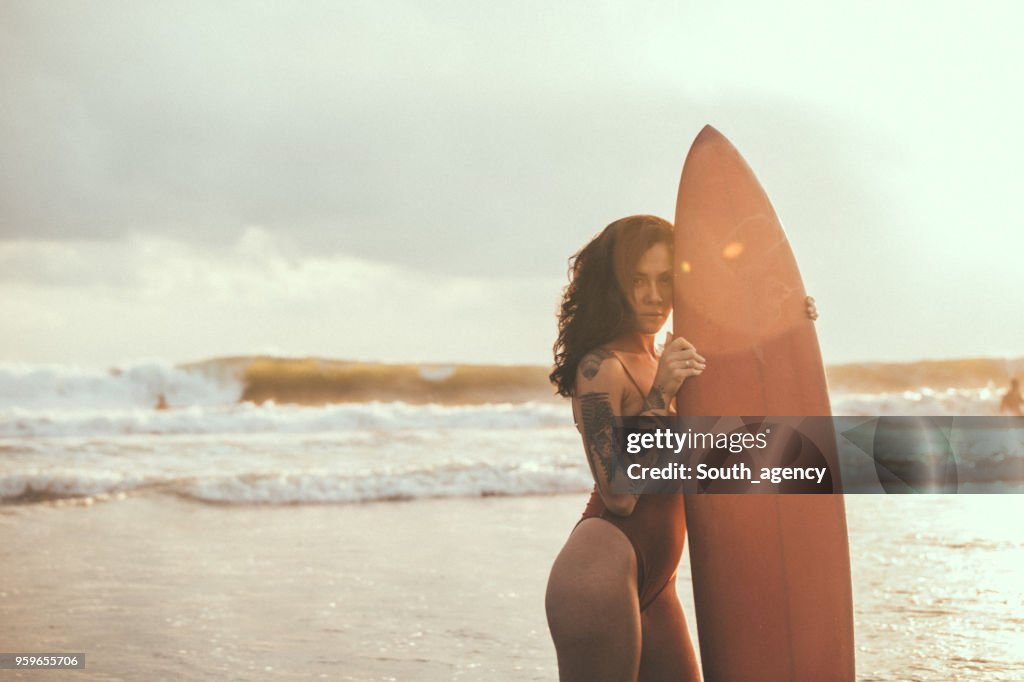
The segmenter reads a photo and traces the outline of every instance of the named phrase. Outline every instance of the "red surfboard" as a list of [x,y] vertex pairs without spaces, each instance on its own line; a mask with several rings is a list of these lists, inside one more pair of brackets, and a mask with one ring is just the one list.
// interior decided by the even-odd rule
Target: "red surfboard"
[[[828,416],[831,412],[823,366],[813,322],[806,315],[805,292],[800,273],[781,224],[760,183],[735,147],[715,129],[707,125],[695,139],[685,162],[679,187],[675,224],[674,333],[688,338],[708,361],[704,374],[687,382],[677,397],[679,414],[700,416]],[[854,680],[855,676],[852,595],[844,501],[842,495],[724,494],[689,494],[685,501],[700,651],[706,682]]]

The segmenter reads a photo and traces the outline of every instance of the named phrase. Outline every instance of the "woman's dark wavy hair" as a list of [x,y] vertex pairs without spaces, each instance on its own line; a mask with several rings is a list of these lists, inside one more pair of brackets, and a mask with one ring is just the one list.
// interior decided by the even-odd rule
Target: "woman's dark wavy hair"
[[560,395],[568,397],[574,392],[578,364],[587,353],[615,338],[632,327],[634,313],[625,292],[631,290],[633,270],[641,255],[657,243],[665,243],[671,252],[673,244],[673,228],[671,223],[652,215],[637,215],[619,219],[609,225],[569,260],[569,283],[564,291],[558,318],[558,336],[554,346],[554,368],[549,377]]

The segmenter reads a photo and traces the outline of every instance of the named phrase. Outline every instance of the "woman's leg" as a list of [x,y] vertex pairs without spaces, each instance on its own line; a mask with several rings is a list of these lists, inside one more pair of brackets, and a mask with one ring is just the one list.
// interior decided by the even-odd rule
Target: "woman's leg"
[[636,582],[636,560],[632,545],[618,528],[598,517],[582,520],[573,532],[554,564],[548,583],[546,605],[549,627],[556,648],[560,682],[635,682],[640,661],[641,627]]
[[699,682],[701,676],[695,653],[676,590],[674,575],[654,601],[641,613],[642,635],[642,650],[638,682],[679,682],[690,681]]

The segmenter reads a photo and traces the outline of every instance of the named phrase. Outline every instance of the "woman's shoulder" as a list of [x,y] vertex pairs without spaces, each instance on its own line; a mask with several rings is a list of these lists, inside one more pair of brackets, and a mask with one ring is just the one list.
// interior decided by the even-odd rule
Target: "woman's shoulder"
[[582,357],[577,367],[575,395],[596,391],[601,392],[607,392],[621,384],[625,377],[625,373],[621,360],[617,356],[615,351],[605,346],[601,346],[590,351]]
[[580,361],[577,374],[583,378],[589,380],[595,378],[606,365],[617,365],[621,363],[614,351],[606,346],[600,346],[590,351],[583,356]]

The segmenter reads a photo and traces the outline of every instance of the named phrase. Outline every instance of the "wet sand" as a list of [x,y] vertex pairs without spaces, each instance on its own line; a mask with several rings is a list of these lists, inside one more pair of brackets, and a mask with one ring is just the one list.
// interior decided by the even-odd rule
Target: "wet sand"
[[94,503],[90,507],[42,504],[0,508],[0,637],[5,651],[86,652],[85,671],[3,671],[4,679],[230,679],[451,680],[456,679],[551,680],[557,677],[554,653],[546,628],[543,597],[548,567],[580,513],[582,496],[430,500],[352,505],[250,506],[209,505],[160,494]]
[[[582,510],[586,495],[447,499],[344,505],[214,505],[151,492],[90,505],[46,503],[0,507],[0,641],[5,652],[86,652],[85,671],[0,671],[0,679],[63,680],[423,680],[557,680],[555,657],[544,620],[543,597],[549,566]],[[1020,526],[1024,496],[1012,495],[847,496],[854,584],[858,680],[955,679],[1019,680],[1024,660],[1024,539]],[[688,557],[684,552],[678,591],[694,631]]]

